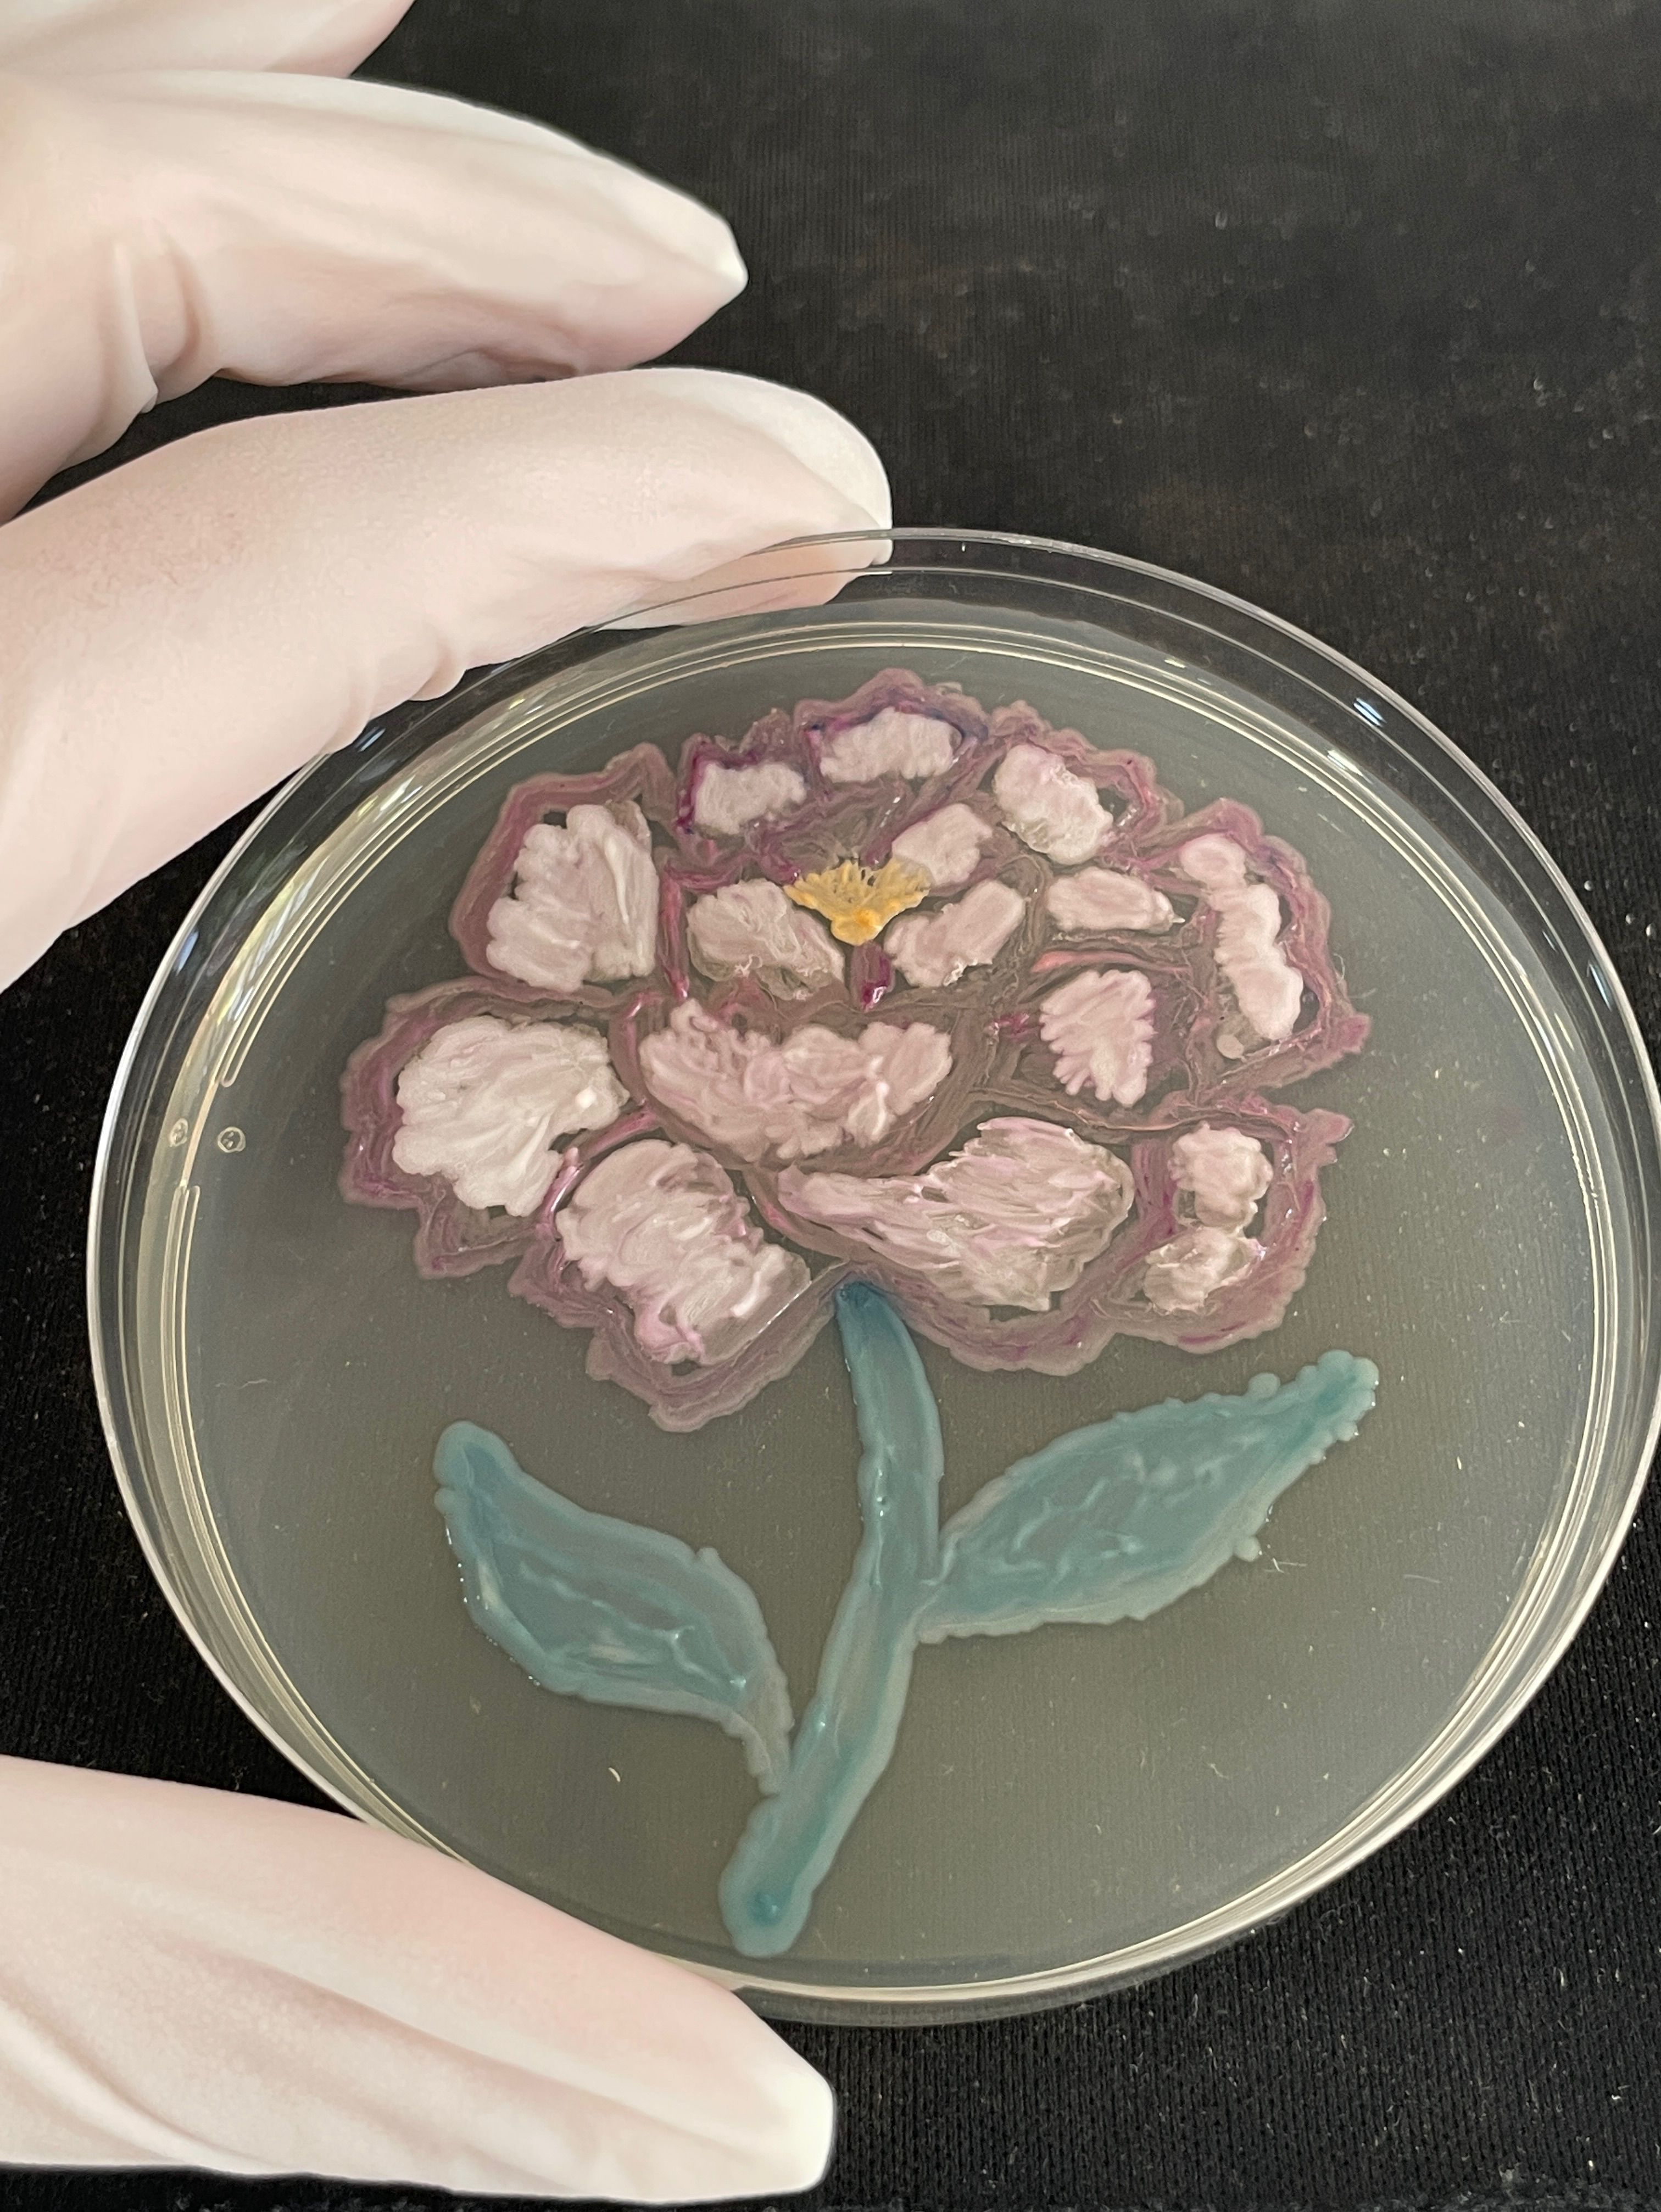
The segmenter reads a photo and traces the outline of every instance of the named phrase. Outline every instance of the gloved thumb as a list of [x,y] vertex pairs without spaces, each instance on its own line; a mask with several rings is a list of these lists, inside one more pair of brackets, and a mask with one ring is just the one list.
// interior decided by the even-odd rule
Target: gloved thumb
[[0,1759],[0,2156],[29,2164],[196,2166],[236,2173],[302,2172],[460,2190],[671,2203],[801,2190],[819,2177],[828,2156],[833,2106],[826,2086],[734,1997],[677,1966],[618,1942],[435,1851],[326,1813],[174,1784]]

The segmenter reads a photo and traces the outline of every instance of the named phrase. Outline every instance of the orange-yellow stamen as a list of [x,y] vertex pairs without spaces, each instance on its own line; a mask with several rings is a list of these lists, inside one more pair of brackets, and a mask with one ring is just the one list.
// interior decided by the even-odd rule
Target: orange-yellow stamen
[[805,876],[783,887],[789,900],[821,915],[829,923],[833,936],[843,944],[859,945],[872,941],[894,916],[918,905],[928,890],[931,878],[919,866],[892,858],[875,871],[851,860]]

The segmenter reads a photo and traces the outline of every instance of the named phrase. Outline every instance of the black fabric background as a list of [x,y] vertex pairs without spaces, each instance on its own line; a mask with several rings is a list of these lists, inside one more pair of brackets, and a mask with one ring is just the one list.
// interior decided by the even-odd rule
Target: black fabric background
[[[1661,8],[1652,0],[419,0],[372,72],[530,112],[690,188],[729,216],[752,266],[751,289],[683,355],[804,386],[852,414],[886,455],[901,520],[1019,529],[1125,550],[1241,592],[1325,638],[1406,694],[1491,772],[1556,851],[1611,946],[1654,1042],[1661,1033],[1657,408],[1661,403]],[[816,2206],[865,2208],[1356,2205],[1389,2199],[1661,2197],[1661,1516],[1651,1507],[1565,1665],[1505,1745],[1418,1830],[1273,1931],[1140,1992],[1028,2020],[934,2032],[788,2031],[840,2093],[843,2142]],[[9,1750],[300,1798],[306,1788],[222,1698],[173,1626],[123,1520],[93,1407],[81,1301],[83,1208],[100,1109],[126,1028],[172,929],[222,845],[216,840],[82,929],[0,1003],[0,1705]],[[298,2183],[10,2175],[0,2199],[22,2212],[406,2205],[434,2200]],[[234,414],[367,396],[211,387],[145,420],[104,464]]]

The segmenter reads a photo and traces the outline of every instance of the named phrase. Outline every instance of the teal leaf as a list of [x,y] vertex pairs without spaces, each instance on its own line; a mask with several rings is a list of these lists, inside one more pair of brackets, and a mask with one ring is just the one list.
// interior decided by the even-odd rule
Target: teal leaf
[[1379,1375],[1372,1363],[1335,1349],[1284,1386],[1271,1376],[1257,1376],[1243,1395],[1168,1401],[1068,1433],[989,1484],[942,1531],[939,1583],[918,1626],[920,1640],[934,1644],[952,1636],[1017,1633],[1048,1622],[1108,1623],[1147,1617],[1207,1581],[1232,1558],[1256,1556],[1256,1536],[1279,1495],[1336,1441],[1350,1439],[1374,1402]]
[[447,1429],[436,1449],[437,1503],[461,1567],[466,1606],[477,1626],[544,1688],[596,1702],[709,1718],[740,1741],[750,1769],[764,1792],[777,1790],[788,1767],[792,1717],[788,1689],[753,1592],[710,1548],[696,1553],[672,1536],[582,1509],[526,1474],[499,1437],[465,1421]]

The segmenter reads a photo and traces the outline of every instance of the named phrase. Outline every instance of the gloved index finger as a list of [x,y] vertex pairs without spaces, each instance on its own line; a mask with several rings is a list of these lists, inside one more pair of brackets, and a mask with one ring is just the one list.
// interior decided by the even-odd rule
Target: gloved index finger
[[889,493],[879,460],[852,426],[807,396],[709,371],[648,370],[494,392],[454,394],[253,420],[183,441],[55,500],[0,532],[0,987],[36,958],[53,938],[324,749],[343,743],[395,702],[446,690],[467,667],[508,659],[582,625],[604,622],[780,540],[885,525]]
[[405,88],[296,76],[178,71],[46,80],[0,76],[0,236],[12,242],[13,264],[0,290],[0,516],[16,508],[58,468],[103,450],[141,410],[220,373],[260,383],[340,380],[436,391],[618,368],[666,350],[742,289],[745,270],[726,224],[693,200],[535,123]]
[[346,75],[372,52],[405,12],[410,0],[5,0],[0,6],[0,69],[53,73],[192,68]]

